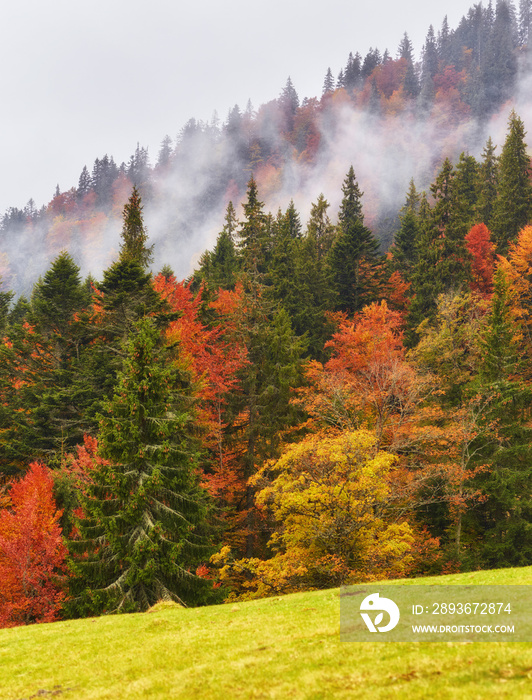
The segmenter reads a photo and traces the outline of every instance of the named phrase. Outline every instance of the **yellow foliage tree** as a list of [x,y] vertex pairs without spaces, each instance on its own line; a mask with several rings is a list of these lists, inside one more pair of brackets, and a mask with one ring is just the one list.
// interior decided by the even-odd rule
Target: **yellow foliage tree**
[[213,561],[221,566],[221,580],[237,588],[236,598],[249,598],[315,588],[323,588],[359,581],[375,580],[404,574],[412,560],[410,550],[415,538],[408,523],[394,516],[391,506],[392,497],[388,477],[396,458],[377,449],[375,435],[369,431],[357,430],[334,435],[311,435],[298,444],[290,446],[279,460],[264,467],[254,478],[256,485],[262,488],[256,496],[257,504],[272,513],[278,527],[268,542],[275,554],[271,560],[245,559],[232,562],[227,548]]

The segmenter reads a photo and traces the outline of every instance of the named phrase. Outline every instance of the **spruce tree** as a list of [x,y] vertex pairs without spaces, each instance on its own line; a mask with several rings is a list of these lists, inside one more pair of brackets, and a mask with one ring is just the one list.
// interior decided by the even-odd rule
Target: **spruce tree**
[[327,70],[324,80],[322,94],[322,96],[328,95],[334,91],[334,80],[330,66]]
[[79,554],[74,566],[76,574],[73,580],[73,611],[79,615],[107,612],[144,611],[160,600],[172,600],[188,606],[205,602],[209,584],[194,573],[198,565],[208,557],[210,547],[202,534],[209,509],[208,498],[198,482],[199,450],[194,438],[194,418],[193,397],[189,378],[177,366],[161,343],[160,333],[152,319],[146,318],[139,321],[127,345],[124,365],[113,397],[104,403],[104,412],[100,420],[100,454],[108,463],[95,469],[93,481],[83,499],[84,516],[79,522],[81,538],[71,543],[73,550]]
[[352,313],[361,309],[363,305],[375,300],[379,292],[375,287],[374,269],[379,260],[378,255],[379,244],[371,231],[364,226],[361,200],[362,194],[357,183],[353,167],[351,165],[342,187],[343,195],[339,215],[339,233],[330,251],[329,260],[336,292],[338,309]]
[[250,269],[254,267],[262,274],[266,272],[269,262],[271,247],[271,231],[268,221],[268,217],[264,212],[264,204],[258,199],[258,190],[256,182],[252,175],[248,183],[247,192],[247,200],[243,204],[245,219],[240,225],[238,244],[238,249],[244,269]]
[[490,136],[482,153],[482,160],[478,169],[477,196],[477,200],[475,210],[475,218],[477,223],[484,223],[491,231],[495,202],[497,197],[498,181],[498,164],[495,152],[496,148],[493,143]]
[[482,447],[484,467],[475,478],[474,484],[484,496],[468,519],[470,528],[476,538],[476,545],[470,556],[472,566],[494,567],[529,565],[532,561],[532,502],[529,485],[532,478],[532,431],[529,425],[529,409],[532,393],[529,384],[523,381],[523,362],[515,342],[516,322],[511,312],[511,296],[508,283],[500,267],[494,277],[494,292],[491,311],[482,341],[482,361],[476,388],[477,392],[485,397],[488,407],[485,417],[486,424],[492,427],[490,436]]
[[208,288],[214,291],[220,288],[225,289],[230,289],[234,287],[239,269],[239,261],[235,241],[236,228],[238,224],[233,204],[230,200],[226,212],[225,223],[222,230],[218,236],[215,247],[212,251],[205,251],[200,260],[200,267],[194,274],[193,288],[198,288],[200,283],[205,282]]
[[530,221],[532,210],[532,185],[530,181],[530,162],[525,141],[526,132],[522,121],[513,110],[509,118],[508,133],[500,157],[498,181],[498,193],[495,201],[493,215],[493,232],[497,245],[499,253],[504,254],[507,250],[509,243],[516,239],[518,232]]
[[[56,258],[43,278],[35,285],[30,306],[26,314],[27,323],[18,322],[13,317],[9,330],[9,340],[4,349],[2,379],[4,383],[5,397],[5,437],[1,450],[5,468],[9,470],[15,465],[21,465],[24,470],[32,460],[43,459],[52,467],[60,461],[63,452],[78,443],[89,426],[84,415],[90,393],[89,383],[84,380],[81,365],[81,358],[91,339],[90,333],[80,320],[84,308],[90,300],[80,280],[79,268],[68,253],[63,252]],[[14,393],[8,389],[8,383],[18,387]]]
[[153,247],[146,247],[147,238],[148,238],[144,225],[142,213],[143,208],[140,195],[136,186],[135,186],[129,199],[124,207],[123,214],[122,242],[120,249],[120,260],[136,262],[145,268],[152,261],[153,257],[152,253]]

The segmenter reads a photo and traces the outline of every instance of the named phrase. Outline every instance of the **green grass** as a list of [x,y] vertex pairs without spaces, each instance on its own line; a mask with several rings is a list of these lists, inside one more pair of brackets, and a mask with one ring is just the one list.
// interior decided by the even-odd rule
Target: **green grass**
[[[359,644],[339,642],[339,590],[329,590],[198,609],[187,609],[161,604],[149,613],[106,617],[0,630],[0,699],[5,700],[57,697],[62,699],[187,698],[237,700],[242,698],[319,699],[435,698],[443,700],[507,698],[532,699],[532,643],[445,643]],[[409,583],[484,584],[532,584],[532,567],[419,579]]]

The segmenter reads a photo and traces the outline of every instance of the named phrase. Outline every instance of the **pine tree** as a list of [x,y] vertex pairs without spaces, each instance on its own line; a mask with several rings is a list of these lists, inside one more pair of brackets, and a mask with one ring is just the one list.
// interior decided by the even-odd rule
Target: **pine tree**
[[298,95],[289,76],[279,99],[279,103],[284,117],[285,123],[284,129],[287,134],[291,134],[293,130],[295,117],[300,104]]
[[353,167],[351,166],[342,186],[343,196],[339,214],[339,233],[330,251],[329,260],[337,296],[337,309],[352,313],[361,309],[363,305],[372,301],[378,296],[378,280],[374,278],[375,267],[378,262],[378,254],[379,244],[370,230],[364,226],[361,200],[362,194],[357,183]]
[[[65,448],[72,448],[82,437],[88,426],[84,414],[89,392],[80,368],[80,358],[92,338],[79,319],[79,315],[89,303],[89,297],[82,285],[79,275],[79,268],[68,253],[64,252],[58,256],[42,279],[35,285],[26,323],[17,323],[13,318],[9,332],[9,341],[4,348],[2,384],[6,393],[4,409],[5,439],[1,448],[3,460],[10,465],[25,463],[23,469],[31,460],[44,459],[53,467]],[[14,394],[7,388],[10,383],[18,388]]]
[[317,258],[321,260],[328,254],[333,242],[335,233],[334,228],[327,213],[329,207],[329,203],[321,192],[315,203],[311,204],[310,218],[307,224],[307,229],[306,234],[308,239],[312,238],[315,241]]
[[519,44],[528,48],[529,44],[529,40],[532,23],[532,0],[519,0]]
[[200,260],[200,268],[194,275],[194,287],[198,286],[200,282],[205,282],[211,290],[221,289],[230,289],[234,287],[239,269],[239,262],[235,242],[235,236],[238,223],[233,205],[230,200],[226,212],[225,223],[219,235],[214,249],[203,254]]
[[532,211],[532,185],[530,181],[530,162],[525,141],[526,132],[522,121],[513,110],[509,118],[507,137],[500,156],[497,197],[494,206],[492,228],[499,253],[505,254],[509,244],[516,238],[519,231],[529,222]]
[[153,246],[147,248],[146,244],[148,236],[145,230],[142,213],[143,208],[140,195],[136,186],[134,186],[130,198],[124,207],[123,216],[122,241],[120,251],[120,261],[128,261],[135,262],[145,267],[152,262],[153,256],[152,254]]
[[438,71],[438,53],[436,40],[432,24],[429,28],[423,49],[422,68],[420,92],[420,105],[423,110],[428,110],[433,103],[435,91],[434,82],[434,78]]
[[511,3],[504,0],[497,0],[495,16],[484,54],[484,59],[481,63],[481,79],[483,84],[488,106],[492,112],[512,96],[518,69],[515,47],[515,37],[516,33],[515,20]]
[[358,53],[354,56],[350,52],[344,72],[344,86],[348,91],[352,91],[359,86],[361,72],[361,59]]
[[406,281],[410,281],[418,258],[418,250],[420,234],[420,227],[417,215],[409,207],[401,218],[401,224],[400,228],[395,235],[392,251],[394,265],[402,275]]
[[83,501],[84,516],[79,523],[81,539],[70,544],[79,555],[75,567],[73,608],[77,614],[113,612],[143,611],[161,600],[172,600],[188,605],[204,602],[209,585],[194,573],[197,567],[208,555],[210,547],[202,534],[209,511],[208,500],[198,481],[199,452],[193,436],[194,424],[193,398],[189,378],[174,365],[161,345],[160,334],[151,318],[139,320],[127,345],[126,357],[113,398],[105,403],[100,425],[100,454],[109,462],[95,469],[94,481]]
[[324,96],[333,92],[335,87],[334,83],[334,79],[330,67],[329,67],[325,76],[323,85],[322,96]]
[[482,339],[482,362],[477,383],[477,391],[489,401],[485,421],[493,427],[483,449],[483,459],[487,465],[473,481],[484,496],[469,517],[469,527],[475,539],[475,546],[470,556],[472,566],[494,567],[529,565],[532,560],[532,502],[529,485],[532,475],[532,431],[529,426],[529,409],[532,393],[528,383],[522,381],[523,362],[515,342],[516,320],[511,311],[511,293],[503,270],[499,268],[495,275],[492,305],[486,329]]
[[240,225],[238,247],[244,269],[250,269],[255,266],[260,273],[264,274],[267,268],[271,250],[270,230],[268,224],[268,218],[263,209],[265,205],[258,198],[258,190],[256,182],[252,175],[248,183],[247,194],[247,201],[243,204],[245,219]]
[[482,156],[482,160],[479,167],[477,190],[478,190],[477,201],[475,209],[477,222],[481,222],[491,229],[495,203],[497,197],[498,181],[498,163],[495,154],[495,147],[490,136],[486,144]]
[[79,178],[77,192],[77,196],[78,200],[81,200],[90,192],[92,185],[91,177],[88,170],[86,166],[84,166]]

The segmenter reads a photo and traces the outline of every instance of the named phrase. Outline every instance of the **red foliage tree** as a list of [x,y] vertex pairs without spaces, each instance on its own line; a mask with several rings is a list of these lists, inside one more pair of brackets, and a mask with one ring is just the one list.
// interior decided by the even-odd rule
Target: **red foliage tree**
[[0,627],[8,627],[36,622],[47,622],[55,620],[65,596],[60,584],[65,568],[66,549],[62,539],[59,519],[63,511],[58,511],[53,496],[53,481],[48,469],[40,463],[32,463],[25,477],[12,485],[9,494],[11,505],[0,512],[0,589],[2,593],[0,600]]
[[237,336],[237,322],[235,314],[240,303],[241,291],[239,287],[233,292],[220,290],[218,298],[209,305],[217,317],[217,322],[208,328],[200,319],[200,309],[202,302],[202,291],[195,295],[185,283],[160,275],[155,280],[154,287],[167,302],[172,312],[178,312],[182,315],[168,327],[167,336],[169,342],[178,342],[180,346],[180,361],[191,372],[197,387],[199,418],[205,429],[204,443],[216,458],[215,472],[225,471],[226,452],[223,442],[223,432],[226,426],[224,416],[228,392],[236,390],[238,383],[237,372],[247,361],[247,350]]
[[466,247],[472,258],[471,265],[472,279],[470,286],[471,290],[479,293],[483,296],[490,296],[493,292],[493,279],[495,263],[495,247],[491,240],[491,235],[489,230],[484,223],[473,226],[465,237]]

